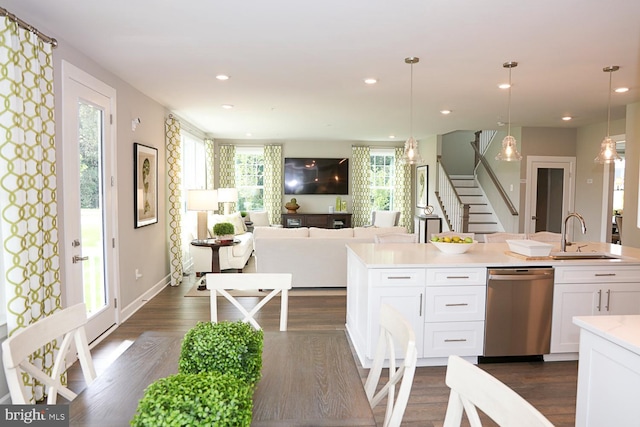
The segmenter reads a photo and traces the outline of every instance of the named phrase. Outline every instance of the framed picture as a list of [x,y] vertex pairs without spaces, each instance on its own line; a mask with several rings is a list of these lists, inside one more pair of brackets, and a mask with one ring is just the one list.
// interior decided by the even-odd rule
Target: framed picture
[[428,165],[425,165],[416,167],[416,206],[419,208],[426,208],[428,205]]
[[158,189],[157,185],[158,179],[157,175],[158,167],[158,153],[157,149],[134,142],[134,207],[135,211],[134,222],[134,228],[138,228],[149,225],[154,224],[158,222]]

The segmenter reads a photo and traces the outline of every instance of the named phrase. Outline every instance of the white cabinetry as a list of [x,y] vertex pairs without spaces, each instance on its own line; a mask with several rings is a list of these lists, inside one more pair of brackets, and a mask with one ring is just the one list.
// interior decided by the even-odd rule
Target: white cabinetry
[[485,304],[486,298],[486,268],[463,268],[457,269],[441,268],[428,270],[427,275],[424,339],[424,357],[447,357],[453,354],[461,356],[477,356],[483,354]]
[[637,283],[640,276],[640,266],[618,266],[612,267],[556,267],[555,272],[554,300],[553,311],[551,345],[551,353],[577,353],[579,348],[579,329],[573,322],[573,316],[640,314],[640,288]]
[[361,364],[365,367],[370,367],[374,355],[379,333],[379,313],[381,304],[388,304],[399,310],[411,324],[415,332],[419,366],[445,365],[450,354],[474,357],[482,354],[483,348],[486,268],[380,268],[367,268],[356,255],[348,251],[347,320],[346,326]]

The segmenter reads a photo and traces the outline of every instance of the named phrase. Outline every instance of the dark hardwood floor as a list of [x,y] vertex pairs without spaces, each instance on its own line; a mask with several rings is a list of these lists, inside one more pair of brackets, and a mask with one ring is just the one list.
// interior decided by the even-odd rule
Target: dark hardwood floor
[[[199,321],[209,321],[209,299],[205,297],[183,297],[192,285],[192,276],[190,281],[179,287],[168,287],[154,298],[95,347],[92,352],[98,375],[134,340],[145,330],[185,332]],[[577,377],[577,362],[532,362],[525,363],[481,364],[481,368],[487,371],[511,387],[536,407],[556,426],[574,426]],[[417,367],[410,400],[404,416],[403,425],[429,427],[442,425],[450,390],[444,383],[446,367]],[[333,329],[344,329],[346,300],[345,296],[290,296],[288,330]],[[279,326],[279,299],[275,299],[265,306],[256,318],[264,329],[277,331]],[[225,320],[237,320],[241,317],[226,300],[220,297],[218,305],[219,318]],[[74,365],[69,373],[69,381],[72,388],[78,390],[84,387],[78,367]],[[385,404],[381,404],[374,410],[378,424],[382,425]],[[364,383],[368,372],[357,363]],[[242,297],[249,307],[253,304],[253,297]],[[486,425],[493,425],[485,416]]]

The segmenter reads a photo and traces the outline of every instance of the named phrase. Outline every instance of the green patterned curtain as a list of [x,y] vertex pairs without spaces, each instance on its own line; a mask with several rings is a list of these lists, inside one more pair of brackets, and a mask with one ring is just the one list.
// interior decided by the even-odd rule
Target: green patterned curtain
[[355,227],[367,225],[371,223],[371,165],[370,148],[365,146],[352,146],[352,169],[351,173],[352,179],[352,203],[353,207],[352,218],[352,225]]
[[270,224],[281,224],[283,189],[283,184],[282,180],[283,172],[282,149],[282,145],[268,145],[264,147],[264,208],[268,213]]
[[401,212],[399,225],[404,226],[412,233],[414,226],[411,199],[411,172],[412,166],[402,161],[404,151],[404,147],[395,147],[395,183],[393,209]]
[[182,241],[182,232],[181,228],[182,220],[182,200],[181,202],[182,188],[181,153],[181,141],[180,122],[170,114],[165,123],[166,148],[167,170],[167,206],[168,222],[171,286],[179,286],[182,282],[183,278]]
[[[235,188],[235,145],[220,145],[219,184],[219,188]],[[224,212],[224,203],[219,203],[219,207],[218,212]],[[232,202],[230,212],[235,212],[235,203]]]
[[214,180],[214,160],[215,156],[214,149],[214,144],[213,140],[209,139],[204,139],[205,149],[205,153],[206,175],[206,189],[215,189]]
[[[52,45],[44,42],[31,32],[23,29],[6,17],[0,19],[0,95],[2,102],[0,113],[0,245],[0,282],[3,288],[6,305],[8,334],[10,336],[40,319],[48,316],[62,308],[61,300],[62,292],[60,273],[58,222],[56,192],[56,154],[54,138],[54,107]],[[54,340],[32,356],[31,363],[50,373],[60,344]],[[25,373],[23,378],[31,404],[44,397],[44,387]]]

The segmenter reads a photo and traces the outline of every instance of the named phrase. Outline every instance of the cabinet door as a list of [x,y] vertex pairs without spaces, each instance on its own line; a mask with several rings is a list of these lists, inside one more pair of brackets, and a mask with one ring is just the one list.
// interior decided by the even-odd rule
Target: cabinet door
[[[369,326],[369,344],[367,347],[367,357],[372,358],[374,357],[380,331],[379,320],[379,315],[381,304],[388,304],[403,314],[406,319],[411,325],[414,331],[416,338],[416,347],[418,358],[422,357],[423,353],[424,303],[424,287],[380,287],[375,289],[372,293],[370,312],[371,316]],[[402,349],[397,348],[395,349],[402,358],[404,353]]]
[[606,314],[615,315],[633,315],[640,314],[640,285],[632,283],[622,283],[618,284],[610,284],[603,291],[602,299],[603,311],[606,310]]
[[595,315],[598,311],[599,293],[602,287],[600,284],[556,284],[554,288],[553,316],[552,321],[551,348],[551,353],[555,353],[578,352],[579,346],[579,327],[573,324],[572,319],[575,316]]

